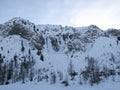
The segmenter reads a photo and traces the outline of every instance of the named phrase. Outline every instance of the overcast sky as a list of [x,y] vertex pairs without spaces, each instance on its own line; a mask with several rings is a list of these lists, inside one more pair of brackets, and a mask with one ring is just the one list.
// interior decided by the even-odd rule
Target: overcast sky
[[29,20],[37,24],[58,24],[72,26],[78,26],[76,27],[83,26],[87,26],[93,24],[94,24],[103,29],[112,28],[119,28],[120,30],[120,0],[0,0],[0,23],[3,23],[14,17],[21,17]]

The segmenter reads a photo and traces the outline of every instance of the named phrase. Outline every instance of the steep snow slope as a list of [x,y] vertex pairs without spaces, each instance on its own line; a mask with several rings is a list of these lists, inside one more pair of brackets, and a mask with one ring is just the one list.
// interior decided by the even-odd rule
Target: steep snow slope
[[108,66],[106,67],[113,68],[114,67],[115,68],[120,65],[120,42],[119,40],[117,45],[117,39],[112,37],[101,37],[97,39],[95,43],[91,49],[89,53],[89,56],[95,57],[100,63],[100,65],[104,65],[104,64]]

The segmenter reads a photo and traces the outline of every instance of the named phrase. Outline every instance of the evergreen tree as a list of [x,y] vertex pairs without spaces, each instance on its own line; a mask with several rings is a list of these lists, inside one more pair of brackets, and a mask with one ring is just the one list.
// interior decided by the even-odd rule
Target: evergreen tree
[[51,84],[55,84],[56,82],[56,76],[55,72],[51,72],[51,77],[50,82]]
[[43,62],[44,61],[44,57],[42,53],[40,58]]
[[23,53],[25,49],[23,43],[23,39],[21,42],[21,50]]

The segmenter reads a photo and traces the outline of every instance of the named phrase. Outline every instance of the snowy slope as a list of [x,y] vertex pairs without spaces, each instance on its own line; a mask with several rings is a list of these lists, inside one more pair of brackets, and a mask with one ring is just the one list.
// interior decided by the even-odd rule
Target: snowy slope
[[118,77],[114,79],[115,82],[119,78],[120,72],[120,42],[118,39],[119,35],[111,35],[111,33],[105,31],[105,32],[96,26],[95,25],[91,25],[87,27],[74,27],[66,26],[64,27],[60,25],[36,25],[28,20],[27,20],[17,17],[12,19],[0,26],[0,80],[1,80],[0,84],[7,84],[19,82],[25,83],[31,81],[39,82],[41,81],[45,81],[51,84],[59,83],[63,83],[65,86],[75,84],[84,84],[89,83],[92,85],[97,83],[97,84],[103,81],[106,81],[106,77],[107,78],[111,80],[111,76]]
[[117,43],[117,39],[112,37],[102,37],[98,39],[97,39],[92,49],[90,50],[89,55],[90,56],[95,57],[98,61],[99,59],[100,64],[103,65],[101,64],[106,64],[109,68],[112,67],[113,68],[114,67],[115,68],[120,65],[119,61],[120,63],[120,49],[119,51],[120,47],[120,40],[118,44]]

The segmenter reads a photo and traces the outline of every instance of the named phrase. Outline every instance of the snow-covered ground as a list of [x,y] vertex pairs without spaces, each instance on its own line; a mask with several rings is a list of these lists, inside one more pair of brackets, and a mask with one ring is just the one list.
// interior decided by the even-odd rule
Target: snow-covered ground
[[60,84],[54,84],[52,85],[48,84],[41,82],[43,83],[36,83],[38,84],[32,83],[21,84],[19,83],[7,85],[4,85],[0,86],[0,90],[120,90],[120,82],[115,82],[101,83],[102,84],[92,86],[88,85],[72,85],[67,87],[63,86]]

